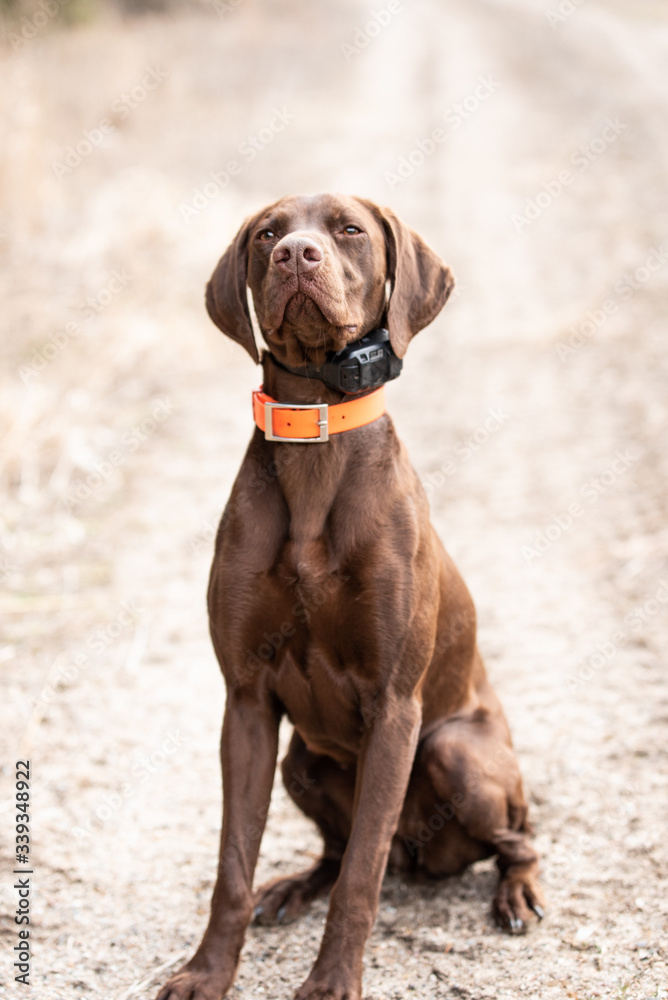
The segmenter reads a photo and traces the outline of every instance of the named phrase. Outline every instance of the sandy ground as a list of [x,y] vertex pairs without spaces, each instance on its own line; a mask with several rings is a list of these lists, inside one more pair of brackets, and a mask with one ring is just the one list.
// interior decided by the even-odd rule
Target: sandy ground
[[[16,51],[7,41],[0,66],[3,142],[0,188],[2,323],[1,612],[2,849],[0,997],[145,999],[196,944],[206,923],[221,815],[217,747],[224,692],[207,633],[204,598],[213,532],[251,431],[248,393],[258,379],[247,357],[210,325],[203,308],[202,285],[245,213],[286,192],[328,190],[356,192],[390,204],[443,254],[459,279],[456,298],[411,347],[402,378],[389,389],[391,412],[430,494],[434,521],[473,592],[479,612],[481,646],[510,719],[532,806],[550,911],[527,937],[509,939],[491,925],[489,910],[495,877],[491,861],[445,883],[416,886],[388,877],[366,956],[366,998],[643,998],[668,996],[666,609],[668,605],[666,267],[668,137],[665,114],[668,14],[658,1],[555,3],[517,0],[405,0],[384,27],[358,35],[381,4],[231,2],[123,24],[109,16],[65,32],[56,18]],[[234,996],[290,998],[315,957],[326,910],[322,901],[297,925],[249,932]],[[32,987],[13,983],[16,893],[12,886],[14,761],[32,759]],[[277,784],[256,880],[303,867],[319,849],[316,835]],[[89,140],[79,163],[66,150]],[[240,170],[211,181],[233,159]]]

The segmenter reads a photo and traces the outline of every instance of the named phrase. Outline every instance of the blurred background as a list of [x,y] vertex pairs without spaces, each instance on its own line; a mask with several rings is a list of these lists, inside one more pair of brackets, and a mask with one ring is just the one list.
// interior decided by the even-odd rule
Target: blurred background
[[[2,817],[8,868],[12,861],[14,761],[33,761],[33,994],[43,999],[149,997],[202,936],[215,870],[221,804],[217,749],[224,691],[207,633],[205,590],[216,525],[251,432],[250,391],[260,380],[247,355],[213,328],[203,308],[203,284],[246,215],[283,194],[331,190],[361,195],[391,206],[453,267],[458,288],[441,316],[411,344],[401,379],[388,387],[390,410],[429,494],[434,522],[468,583],[479,611],[481,648],[510,718],[542,855],[549,917],[526,938],[504,938],[489,921],[495,867],[489,861],[446,883],[416,887],[388,877],[365,967],[365,997],[666,998],[667,750],[666,609],[668,605],[667,451],[668,129],[665,108],[668,61],[668,9],[658,0],[285,0],[201,0],[197,3],[106,3],[101,0],[3,0],[0,62],[1,512],[0,516]],[[238,981],[241,996],[290,998],[315,958],[326,907],[323,901],[299,925],[250,931]],[[319,849],[316,835],[277,785],[257,881],[307,865]],[[16,926],[1,917],[0,997],[26,995],[10,969]],[[12,914],[17,900],[8,874],[0,886],[1,912]]]

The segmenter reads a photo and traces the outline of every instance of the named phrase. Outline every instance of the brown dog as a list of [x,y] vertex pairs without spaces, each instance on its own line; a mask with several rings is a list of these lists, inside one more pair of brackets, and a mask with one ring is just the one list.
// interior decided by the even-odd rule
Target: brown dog
[[[219,263],[207,287],[207,308],[214,322],[258,360],[247,300],[248,283],[267,350],[262,356],[265,395],[255,397],[256,428],[219,528],[209,588],[211,635],[228,689],[221,744],[224,808],[219,867],[208,928],[196,954],[163,988],[158,1000],[219,1000],[231,986],[252,910],[260,922],[295,918],[319,895],[332,890],[320,954],[297,1000],[360,1000],[364,945],[376,918],[380,886],[386,866],[441,876],[457,873],[476,860],[497,854],[500,878],[493,909],[499,924],[514,932],[523,931],[531,909],[542,917],[536,853],[528,839],[527,807],[505,717],[475,645],[475,611],[469,593],[430,524],[426,495],[383,407],[383,390],[345,397],[312,375],[329,351],[337,351],[385,323],[396,355],[402,358],[412,337],[438,315],[454,284],[450,271],[427,245],[390,212],[360,198],[321,196],[284,198],[247,221]],[[280,718],[286,714],[295,728],[282,775],[295,803],[319,826],[324,842],[323,857],[314,867],[252,893],[252,883],[275,772]]]

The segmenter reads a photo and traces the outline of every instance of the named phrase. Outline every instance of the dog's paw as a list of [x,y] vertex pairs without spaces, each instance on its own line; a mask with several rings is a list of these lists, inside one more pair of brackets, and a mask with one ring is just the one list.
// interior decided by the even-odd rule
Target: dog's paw
[[339,863],[322,858],[313,868],[286,878],[280,878],[260,887],[254,898],[253,921],[258,924],[289,923],[306,913],[313,900],[328,891],[338,875]]
[[309,887],[300,877],[284,878],[261,888],[256,895],[253,916],[253,922],[261,925],[267,925],[275,923],[290,923],[306,913],[313,899],[313,894],[309,891]]
[[532,919],[532,911],[539,920],[543,920],[545,903],[535,875],[530,872],[522,874],[506,874],[500,881],[493,905],[494,918],[501,928],[513,934],[522,934],[526,932]]
[[232,979],[223,973],[189,968],[185,966],[171,978],[158,994],[155,1000],[221,1000],[231,985]]
[[296,993],[294,1000],[361,1000],[361,986],[355,983],[335,982],[331,983],[314,981],[310,977]]

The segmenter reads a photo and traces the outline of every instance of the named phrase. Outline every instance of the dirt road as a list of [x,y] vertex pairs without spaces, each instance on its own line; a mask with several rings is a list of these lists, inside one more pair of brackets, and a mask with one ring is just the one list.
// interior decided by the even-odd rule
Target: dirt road
[[[44,1000],[145,1000],[202,935],[212,886],[221,814],[217,747],[224,692],[207,634],[204,595],[215,526],[250,434],[249,392],[258,379],[247,357],[208,323],[201,293],[211,268],[247,212],[286,192],[340,189],[390,204],[444,256],[459,279],[456,298],[411,347],[401,379],[388,388],[391,412],[429,493],[434,520],[477,600],[482,650],[511,722],[542,854],[549,916],[525,938],[508,938],[492,927],[489,910],[495,876],[491,861],[445,883],[416,886],[388,877],[366,959],[365,997],[547,1000],[668,997],[666,609],[668,605],[666,267],[668,137],[665,110],[668,16],[659,2],[404,1],[389,17],[361,3],[220,3],[125,24],[108,14],[66,31],[55,22],[7,41],[0,69],[5,154],[0,174],[0,247],[3,314],[1,559],[3,850],[0,997],[28,996],[10,968],[17,894],[11,883],[14,760],[29,755],[33,768],[32,995]],[[322,902],[298,925],[250,930],[234,995],[289,1000],[315,958],[326,910]],[[310,863],[319,841],[277,783],[257,880]]]

